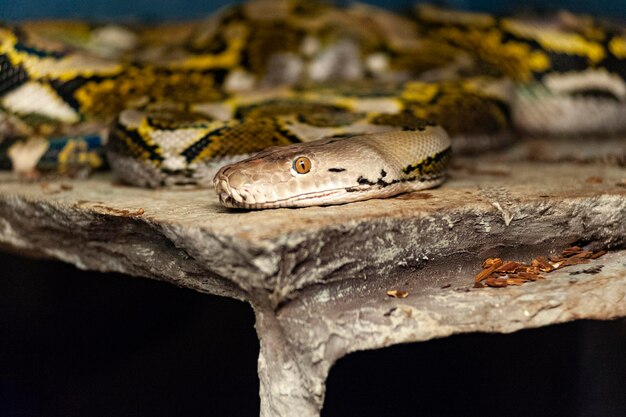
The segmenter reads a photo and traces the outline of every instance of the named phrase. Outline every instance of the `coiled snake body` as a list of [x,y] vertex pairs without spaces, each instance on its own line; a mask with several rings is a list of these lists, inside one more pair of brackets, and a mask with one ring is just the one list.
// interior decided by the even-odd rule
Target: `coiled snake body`
[[[411,18],[362,5],[340,8],[298,0],[257,0],[222,10],[204,21],[146,27],[92,26],[78,22],[33,22],[17,26],[0,26],[0,165],[24,172],[51,167],[69,173],[105,165],[102,145],[106,142],[106,159],[120,180],[138,186],[214,185],[222,205],[254,209],[342,203],[371,198],[381,198],[438,185],[443,181],[452,146],[454,152],[469,152],[507,145],[514,130],[562,136],[620,133],[626,129],[626,38],[623,29],[586,17],[563,14],[547,19],[498,18],[485,14],[456,12],[427,6],[416,7]],[[250,157],[218,170],[221,165]]]

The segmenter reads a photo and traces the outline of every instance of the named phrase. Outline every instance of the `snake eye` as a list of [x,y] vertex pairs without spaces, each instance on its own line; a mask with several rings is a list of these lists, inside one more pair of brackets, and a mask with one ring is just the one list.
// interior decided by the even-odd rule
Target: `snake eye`
[[301,157],[296,158],[293,163],[293,168],[297,173],[301,174],[305,174],[309,172],[311,168],[311,161],[306,157],[301,156]]

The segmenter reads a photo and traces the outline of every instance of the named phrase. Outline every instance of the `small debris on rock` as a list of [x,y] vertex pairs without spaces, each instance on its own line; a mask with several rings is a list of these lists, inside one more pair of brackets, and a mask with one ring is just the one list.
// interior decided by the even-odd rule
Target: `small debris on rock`
[[596,259],[606,254],[608,252],[605,250],[600,250],[600,251],[593,253],[590,257],[590,259]]
[[482,267],[485,269],[485,268],[489,268],[493,266],[494,265],[499,266],[502,264],[502,260],[499,258],[487,258],[483,263]]
[[510,261],[508,261],[495,269],[495,272],[499,272],[512,273],[514,272],[521,267],[521,263]]
[[451,283],[447,283],[440,287],[441,289],[445,289],[450,288],[452,284]]
[[593,251],[582,251],[570,257],[573,258],[586,259],[589,258],[592,254],[593,256]]
[[596,274],[600,272],[604,266],[605,265],[597,265],[578,271],[576,271],[570,272],[570,275],[587,274],[592,274],[592,275]]
[[49,183],[50,182],[41,182],[40,187],[44,194],[49,195],[59,194],[60,193],[64,191],[69,191],[73,189],[73,187],[71,184],[63,183],[56,185],[55,183],[54,185]]
[[534,281],[542,279],[546,279],[544,277],[540,275],[533,272],[523,272],[523,271],[518,273],[519,278],[523,279],[527,281]]
[[388,290],[387,293],[388,296],[395,298],[407,298],[409,294],[408,292],[399,290]]
[[498,258],[487,258],[483,264],[483,270],[475,276],[475,282],[479,282],[489,277],[496,269],[502,265],[502,260]]
[[140,208],[134,211],[129,210],[125,209],[121,209],[115,208],[100,204],[96,204],[91,207],[94,209],[105,212],[109,214],[125,217],[137,217],[142,216],[145,212],[144,208]]
[[561,262],[560,263],[559,268],[563,268],[563,267],[576,265],[589,263],[591,261],[585,257],[577,257],[573,256],[568,258],[567,258]]
[[514,285],[519,286],[523,285],[526,281],[525,279],[521,278],[507,278],[506,281],[507,285]]
[[393,307],[383,314],[383,316],[387,317],[391,316],[392,313],[397,310],[397,307]]
[[[539,256],[533,259],[529,264],[513,261],[504,261],[499,258],[487,258],[482,265],[482,271],[477,274],[474,279],[475,283],[473,288],[482,288],[487,287],[502,288],[510,285],[521,286],[527,282],[541,280],[546,278],[540,273],[548,273],[567,266],[589,263],[592,259],[596,259],[607,253],[605,250],[597,251],[586,250],[578,246],[572,246],[562,251],[561,255]],[[600,265],[580,271],[572,272],[571,275],[575,275],[581,273],[595,274],[601,271],[602,265]]]
[[549,272],[553,270],[554,268],[544,256],[540,256],[532,260],[531,265],[539,269],[539,271],[544,272]]
[[577,246],[573,246],[571,247],[566,249],[562,251],[562,256],[564,257],[568,257],[581,252],[584,250],[581,247]]
[[485,285],[486,285],[490,287],[504,287],[508,286],[507,279],[491,277],[490,277],[485,280]]

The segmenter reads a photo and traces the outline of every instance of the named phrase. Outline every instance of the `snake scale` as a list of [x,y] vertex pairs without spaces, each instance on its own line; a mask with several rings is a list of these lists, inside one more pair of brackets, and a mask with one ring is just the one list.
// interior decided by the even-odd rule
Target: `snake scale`
[[419,5],[402,15],[361,4],[340,8],[324,3],[296,0],[256,0],[224,8],[203,20],[145,25],[98,25],[75,21],[44,21],[0,25],[0,167],[26,173],[52,170],[73,176],[109,165],[119,180],[136,186],[214,186],[223,206],[253,209],[337,204],[397,194],[437,186],[444,181],[451,153],[478,152],[508,145],[519,131],[534,135],[573,136],[620,134],[626,130],[626,29],[616,24],[564,12],[553,15],[502,17]]

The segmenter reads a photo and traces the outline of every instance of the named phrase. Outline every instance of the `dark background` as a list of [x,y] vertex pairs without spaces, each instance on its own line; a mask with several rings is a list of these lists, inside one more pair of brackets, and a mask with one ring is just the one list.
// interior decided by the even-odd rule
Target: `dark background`
[[[259,348],[254,329],[254,314],[247,304],[174,287],[170,284],[119,275],[80,271],[63,263],[28,259],[0,252],[0,417],[171,416],[258,416],[259,404],[256,362]],[[339,361],[330,374],[323,416],[439,416],[626,417],[626,320],[607,322],[582,321],[505,335],[473,334],[352,354]]]
[[[55,17],[79,17],[97,19],[174,19],[197,18],[233,1],[225,0],[62,0],[0,0],[0,20],[10,20]],[[450,0],[445,2],[432,0],[432,3],[446,4],[456,8],[484,11],[512,11],[530,8],[548,8],[553,9],[566,8],[572,11],[594,13],[609,17],[626,18],[626,0],[521,0],[513,1],[491,0]],[[364,0],[362,2],[395,9],[410,8],[417,1],[409,0]],[[334,3],[347,4],[349,0],[338,0]]]

